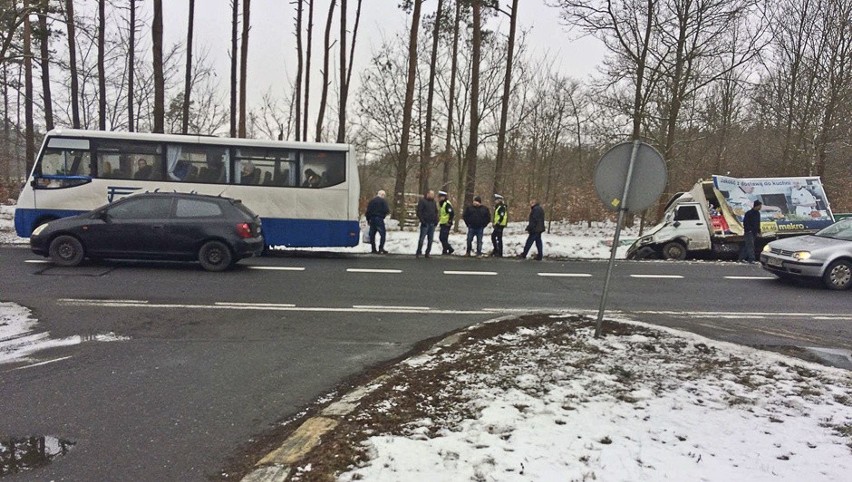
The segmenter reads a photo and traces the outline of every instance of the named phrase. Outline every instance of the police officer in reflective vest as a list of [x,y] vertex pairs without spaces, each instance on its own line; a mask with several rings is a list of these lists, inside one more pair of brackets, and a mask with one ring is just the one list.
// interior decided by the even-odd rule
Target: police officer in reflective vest
[[454,253],[454,249],[449,245],[449,234],[454,218],[454,210],[447,197],[447,193],[444,191],[438,191],[439,211],[439,239],[442,245],[442,254],[446,255]]
[[495,194],[494,197],[495,201],[495,205],[493,223],[493,229],[491,237],[493,248],[491,255],[495,257],[503,257],[503,231],[508,223],[508,216],[507,207],[504,201],[504,197],[499,194]]

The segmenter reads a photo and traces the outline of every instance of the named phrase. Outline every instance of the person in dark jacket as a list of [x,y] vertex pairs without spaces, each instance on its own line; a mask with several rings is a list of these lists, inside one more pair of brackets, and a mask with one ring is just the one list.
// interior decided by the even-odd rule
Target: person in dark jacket
[[444,191],[438,191],[439,221],[439,239],[442,245],[442,254],[447,255],[453,254],[454,250],[449,242],[449,234],[454,218],[455,213],[452,205],[448,199],[448,194]]
[[466,207],[463,213],[463,219],[468,229],[467,234],[466,256],[470,256],[472,249],[472,241],[475,236],[477,240],[477,245],[476,256],[482,256],[482,245],[484,230],[490,222],[490,213],[489,209],[481,204],[481,197],[475,196],[473,199],[473,204]]
[[751,263],[755,263],[755,245],[756,237],[760,234],[761,226],[760,211],[762,207],[762,202],[758,200],[754,201],[752,209],[746,212],[743,218],[744,237],[739,256],[739,261]]
[[[384,248],[386,238],[385,217],[389,214],[390,210],[387,202],[385,198],[387,193],[383,190],[379,190],[376,195],[368,204],[365,216],[370,227],[369,232],[369,237],[371,245],[371,252],[374,254],[378,253],[387,254]],[[376,247],[375,239],[377,232],[380,236],[380,243],[378,249]]]
[[431,249],[433,242],[434,232],[439,219],[438,214],[438,208],[435,199],[435,195],[433,190],[429,190],[419,201],[416,210],[417,217],[420,222],[420,228],[416,256],[418,259],[422,252],[424,238],[428,239],[425,255],[427,259],[430,255]]
[[534,260],[542,260],[543,254],[543,246],[541,236],[545,229],[545,216],[543,208],[539,204],[537,200],[533,198],[530,202],[531,208],[528,225],[525,230],[528,232],[528,237],[522,254],[517,256],[525,260],[534,242],[538,253]]
[[493,250],[491,255],[495,257],[503,257],[503,231],[508,223],[508,216],[507,207],[504,201],[504,197],[499,194],[494,194],[495,203],[495,207],[493,219],[493,230],[491,236]]

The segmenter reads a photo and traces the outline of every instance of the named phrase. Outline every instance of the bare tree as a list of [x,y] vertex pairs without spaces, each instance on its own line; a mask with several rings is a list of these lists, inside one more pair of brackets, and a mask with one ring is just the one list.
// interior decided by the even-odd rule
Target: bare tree
[[162,7],[162,0],[154,0],[154,12],[152,24],[152,38],[154,85],[153,132],[158,133],[164,133],[165,99],[165,82],[163,68],[163,30]]
[[106,130],[106,107],[107,103],[106,94],[105,48],[105,35],[106,25],[105,0],[98,0],[98,39],[97,43],[98,59],[97,63],[98,73],[98,104],[99,130]]
[[453,100],[456,94],[456,81],[458,66],[458,61],[457,63],[459,38],[461,22],[461,2],[456,0],[456,8],[454,20],[450,75],[450,84],[448,98],[448,107],[446,137],[443,158],[442,183],[442,188],[447,187],[449,183],[451,155],[453,128],[453,110],[454,104]]
[[240,62],[240,93],[239,108],[240,112],[239,129],[239,138],[246,138],[246,112],[247,72],[248,48],[249,42],[250,20],[250,4],[251,0],[243,0],[243,17]]
[[50,79],[50,48],[49,44],[50,38],[50,32],[47,21],[47,17],[50,8],[48,0],[42,0],[38,14],[40,53],[41,51],[40,59],[42,86],[44,107],[45,129],[49,131],[53,129],[54,125]]
[[324,42],[324,57],[322,75],[322,87],[318,115],[316,125],[316,134],[315,139],[319,143],[322,139],[322,130],[325,111],[328,97],[329,77],[329,60],[331,47],[330,42],[331,29],[334,10],[336,6],[336,0],[332,0],[330,4],[326,22]]
[[412,119],[417,62],[417,53],[418,35],[422,4],[422,0],[413,0],[413,10],[409,40],[408,66],[405,99],[402,112],[403,118],[399,154],[398,154],[396,175],[394,191],[394,203],[393,210],[395,219],[402,221],[405,215],[404,197],[409,153],[409,143]]
[[128,85],[127,92],[128,132],[135,132],[134,101],[135,91],[134,87],[135,77],[135,61],[136,39],[136,0],[129,0],[129,20],[128,33],[129,37],[128,58]]
[[78,130],[81,126],[79,107],[80,103],[79,96],[79,90],[77,64],[76,48],[75,19],[73,5],[73,0],[66,0],[65,4],[66,8],[66,22],[68,39],[69,61],[70,89],[71,93],[72,127]]
[[503,178],[503,167],[505,152],[506,133],[508,117],[508,111],[510,100],[510,93],[512,78],[512,74],[518,13],[518,0],[513,0],[511,10],[510,19],[510,28],[508,40],[507,53],[506,68],[501,105],[501,112],[500,123],[497,142],[497,150],[495,162],[495,172],[493,186],[493,192],[498,193],[502,190]]
[[188,21],[186,51],[186,63],[183,102],[183,116],[181,131],[184,135],[188,133],[192,84],[193,37],[195,8],[195,0],[189,0],[188,11]]
[[238,69],[238,51],[237,53],[238,44],[239,6],[239,0],[231,0],[232,10],[232,27],[231,50],[231,70],[230,93],[230,137],[237,137],[237,125]]
[[476,185],[477,163],[477,152],[479,145],[479,124],[480,120],[479,113],[480,67],[482,39],[481,10],[481,0],[472,0],[473,23],[472,44],[472,55],[470,107],[469,140],[465,157],[465,162],[467,167],[464,187],[464,204],[469,206],[472,202]]
[[309,0],[308,17],[308,23],[306,35],[305,67],[304,76],[304,107],[303,111],[304,115],[302,130],[303,134],[302,140],[308,140],[308,127],[310,92],[311,66],[312,50],[312,42],[314,11],[314,0]]
[[295,104],[295,127],[296,141],[302,140],[302,117],[301,110],[302,88],[302,81],[304,68],[303,63],[302,28],[303,10],[303,0],[296,0],[296,29],[295,34],[296,38],[297,58],[297,66],[295,90],[294,96],[296,100],[292,103]]
[[362,0],[358,0],[356,10],[355,21],[352,34],[352,41],[350,47],[348,66],[345,62],[341,62],[341,69],[345,70],[345,75],[341,75],[341,82],[338,129],[337,142],[342,144],[345,140],[346,132],[346,123],[348,98],[354,61],[354,53],[361,14]]
[[429,180],[432,160],[433,110],[436,69],[438,50],[442,23],[443,7],[443,0],[439,0],[436,9],[432,36],[432,46],[429,67],[429,74],[427,91],[426,114],[425,137],[423,144],[423,153],[421,158],[419,174],[419,180],[420,192],[426,192],[429,187]]
[[23,11],[25,18],[23,36],[23,50],[25,95],[25,138],[26,146],[25,150],[26,166],[26,173],[31,172],[35,157],[35,137],[33,102],[32,55],[31,44],[32,30],[29,18],[30,7],[29,0],[23,0]]

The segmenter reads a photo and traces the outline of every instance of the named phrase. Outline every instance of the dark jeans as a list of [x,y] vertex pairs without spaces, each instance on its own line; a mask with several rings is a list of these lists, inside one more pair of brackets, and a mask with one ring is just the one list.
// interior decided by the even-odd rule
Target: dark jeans
[[451,227],[451,224],[440,224],[439,239],[442,246],[442,254],[451,254],[454,250],[449,243],[449,235]]
[[530,232],[527,239],[522,255],[522,257],[526,258],[534,242],[538,253],[536,259],[541,259],[543,255],[543,246],[540,232]]
[[416,254],[421,254],[424,237],[428,239],[426,250],[424,254],[430,254],[433,241],[434,233],[436,225],[434,224],[421,224],[420,227],[419,236]]
[[383,252],[386,238],[386,232],[385,223],[383,218],[375,218],[369,221],[370,228],[369,231],[369,236],[371,247],[373,252],[377,252],[375,241],[375,239],[377,232],[380,236],[380,244],[378,250]]
[[491,239],[493,247],[493,256],[503,256],[503,234],[504,226],[494,226],[491,236]]
[[746,232],[744,235],[743,244],[740,251],[739,256],[740,261],[755,262],[755,241],[756,235],[752,232]]
[[466,253],[471,253],[472,246],[472,242],[475,235],[477,241],[477,245],[476,254],[481,256],[482,252],[482,247],[484,232],[484,227],[474,228],[469,226],[467,233],[467,242],[466,246],[467,248]]

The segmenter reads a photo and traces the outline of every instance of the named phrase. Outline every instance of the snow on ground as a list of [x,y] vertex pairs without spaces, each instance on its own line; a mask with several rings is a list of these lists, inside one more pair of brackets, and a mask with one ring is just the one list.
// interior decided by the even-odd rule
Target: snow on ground
[[[849,372],[818,366],[779,355],[640,324],[630,325],[596,340],[590,322],[574,317],[527,326],[462,344],[459,349],[444,351],[403,367],[388,383],[391,387],[349,418],[369,436],[360,446],[367,456],[340,476],[339,480],[397,481],[522,480],[548,481],[613,480],[797,481],[848,480],[852,469],[852,377]],[[391,420],[385,426],[375,420]]]
[[30,310],[17,304],[0,302],[0,365],[9,363],[29,361],[32,354],[46,349],[65,346],[78,345],[82,343],[94,341],[101,342],[122,341],[130,338],[115,335],[114,333],[99,334],[88,336],[79,335],[57,339],[50,338],[49,332],[37,331],[38,321],[31,316]]
[[18,237],[15,232],[14,223],[14,216],[15,206],[0,204],[0,244],[28,244],[28,239]]

